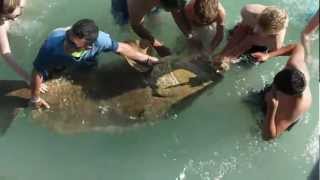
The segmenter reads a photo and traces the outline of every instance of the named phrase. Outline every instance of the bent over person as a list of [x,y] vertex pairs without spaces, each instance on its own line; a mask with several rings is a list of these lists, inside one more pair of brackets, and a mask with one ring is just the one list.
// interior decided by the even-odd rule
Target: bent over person
[[245,54],[248,52],[254,57],[255,61],[261,61],[260,57],[253,53],[267,51],[271,52],[283,47],[283,43],[285,38],[288,21],[288,15],[286,11],[277,7],[273,6],[266,6],[259,4],[249,4],[242,8],[241,13],[242,20],[234,29],[231,33],[230,39],[227,44],[224,48],[221,53],[214,58],[213,63],[215,70],[222,72],[228,70],[229,64],[233,62],[237,62],[240,56]]
[[56,29],[51,33],[43,44],[33,64],[34,68],[33,69],[31,95],[30,103],[37,108],[44,106],[45,108],[49,108],[49,104],[40,97],[40,86],[42,82],[48,79],[50,73],[51,73],[57,69],[92,67],[96,67],[97,63],[96,57],[103,52],[110,52],[119,53],[142,63],[146,63],[150,65],[158,63],[158,59],[134,50],[132,47],[125,43],[117,42],[110,37],[110,35],[104,32],[100,31],[94,21],[89,19],[82,19],[77,22],[70,28],[60,28]]

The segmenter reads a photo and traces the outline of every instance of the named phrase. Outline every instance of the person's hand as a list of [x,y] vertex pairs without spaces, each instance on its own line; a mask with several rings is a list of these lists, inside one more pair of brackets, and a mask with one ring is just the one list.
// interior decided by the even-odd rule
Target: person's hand
[[150,66],[161,63],[157,57],[149,56],[146,60],[146,64],[150,65]]
[[48,92],[48,86],[46,84],[42,83],[41,82],[40,88],[40,92],[44,94],[44,93]]
[[257,53],[252,53],[251,56],[254,57],[255,60],[259,62],[264,62],[268,60],[269,58],[269,54],[268,53],[256,52]]
[[215,55],[213,58],[212,65],[215,72],[219,74],[222,74],[230,69],[230,61],[224,57],[220,55]]
[[[40,89],[40,93],[44,93],[43,94],[47,92],[48,92],[48,86],[46,84],[42,83],[41,82]],[[31,84],[29,80],[24,81],[26,82],[29,87],[31,87]]]
[[163,57],[168,56],[172,54],[170,49],[163,45],[159,46],[154,46],[155,49],[160,57]]
[[37,109],[46,108],[44,109],[49,109],[50,107],[48,103],[46,101],[39,97],[32,97],[29,102],[29,105],[34,108]]

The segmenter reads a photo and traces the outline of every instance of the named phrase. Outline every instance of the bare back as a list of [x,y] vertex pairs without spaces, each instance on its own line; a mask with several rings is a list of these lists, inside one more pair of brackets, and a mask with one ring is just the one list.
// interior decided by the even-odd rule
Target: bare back
[[298,46],[293,54],[288,61],[286,67],[285,66],[286,70],[288,68],[292,69],[293,68],[297,69],[302,72],[305,76],[307,83],[306,88],[303,93],[301,97],[291,96],[285,94],[281,92],[277,91],[277,95],[279,102],[279,104],[277,112],[275,121],[277,129],[277,131],[282,131],[286,130],[289,126],[297,120],[306,112],[307,112],[310,107],[312,102],[312,98],[309,86],[309,81],[310,79],[309,74],[304,58],[304,50],[302,46],[298,44]]

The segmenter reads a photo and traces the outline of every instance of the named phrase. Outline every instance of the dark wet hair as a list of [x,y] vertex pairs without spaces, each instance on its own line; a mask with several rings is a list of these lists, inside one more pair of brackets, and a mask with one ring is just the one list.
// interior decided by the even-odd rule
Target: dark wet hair
[[71,30],[72,34],[79,38],[83,39],[83,38],[87,40],[90,44],[91,43],[95,42],[98,36],[99,30],[98,26],[96,24],[93,20],[89,19],[82,19],[76,22],[76,23],[72,25]]
[[275,76],[273,83],[278,90],[286,94],[291,95],[296,95],[301,96],[306,87],[306,80],[304,74],[300,71],[296,69],[285,69],[281,71]]
[[186,3],[187,3],[186,0],[160,0],[160,3],[162,7],[166,10],[170,10],[179,9],[185,7]]

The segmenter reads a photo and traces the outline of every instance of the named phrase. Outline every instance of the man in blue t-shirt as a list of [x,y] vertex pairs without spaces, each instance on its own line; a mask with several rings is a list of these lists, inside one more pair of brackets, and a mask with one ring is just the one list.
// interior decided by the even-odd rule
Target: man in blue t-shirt
[[82,19],[77,22],[70,28],[58,28],[51,33],[43,44],[33,64],[34,66],[31,87],[31,96],[30,103],[34,106],[38,108],[42,107],[49,108],[49,104],[40,97],[40,88],[42,83],[46,80],[51,72],[57,69],[66,68],[74,68],[80,66],[96,66],[96,56],[103,52],[112,52],[122,54],[132,59],[151,65],[158,63],[158,59],[134,50],[131,46],[125,43],[113,41],[109,34],[100,31],[94,21],[89,19]]

